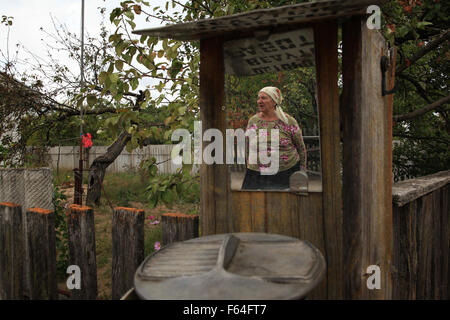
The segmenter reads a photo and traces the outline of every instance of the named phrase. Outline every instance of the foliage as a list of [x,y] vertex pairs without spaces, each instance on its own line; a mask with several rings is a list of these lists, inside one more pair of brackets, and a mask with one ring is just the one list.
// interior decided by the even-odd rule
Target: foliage
[[156,164],[156,159],[153,157],[141,163],[142,168],[144,169],[148,176],[148,186],[146,189],[151,207],[156,207],[158,203],[163,203],[169,206],[176,202],[184,201],[189,202],[194,202],[199,200],[199,189],[198,182],[199,174],[191,175],[192,164],[183,164],[182,168],[177,170],[175,174],[158,174],[158,170]]
[[68,238],[65,207],[64,209],[63,201],[66,200],[66,196],[62,193],[58,187],[54,185],[53,195],[53,199],[55,222],[56,239],[57,257],[57,271],[59,275],[65,275],[69,263]]
[[[135,17],[140,16],[166,23],[176,23],[228,15],[256,9],[299,3],[304,1],[289,1],[191,0],[184,3],[170,0],[161,8],[141,0],[119,2],[119,6],[109,13],[109,20],[115,27],[114,33],[108,34],[104,31],[100,39],[88,38],[86,43],[86,78],[84,87],[80,89],[78,76],[70,76],[66,66],[56,62],[52,55],[45,67],[51,65],[53,69],[36,66],[36,70],[47,70],[45,76],[2,73],[0,80],[0,95],[9,98],[0,100],[0,111],[6,132],[10,132],[16,123],[20,138],[19,142],[0,133],[10,159],[27,144],[57,145],[62,139],[72,138],[74,145],[78,138],[77,129],[80,125],[79,108],[84,108],[83,127],[93,135],[94,142],[112,143],[123,129],[132,136],[126,147],[128,151],[152,143],[170,143],[171,134],[175,128],[185,128],[192,132],[194,120],[199,119],[199,42],[190,43],[131,34],[136,27]],[[409,113],[448,95],[450,49],[448,40],[417,59],[411,59],[448,29],[449,2],[433,0],[392,0],[382,7],[384,36],[398,49],[397,66],[405,68],[397,74],[398,89],[394,101],[395,115]],[[227,115],[230,128],[244,127],[249,116],[253,114],[257,91],[264,85],[275,85],[281,87],[285,100],[285,110],[297,119],[308,135],[317,135],[317,109],[315,105],[314,69],[299,69],[294,71],[248,78],[227,77]],[[400,142],[394,150],[394,170],[410,176],[426,174],[433,171],[448,169],[448,146],[450,129],[448,107],[442,105],[422,117],[395,123],[394,135]],[[80,58],[80,43],[75,35],[55,24],[56,33],[52,36],[57,44],[66,43],[62,48],[77,62]],[[166,177],[151,180],[150,193],[159,201],[158,191],[174,185],[175,180],[182,181],[180,177]],[[52,90],[43,85],[43,78],[52,79]],[[11,19],[5,16],[1,22],[9,28]],[[7,61],[4,70],[11,70],[11,62]],[[168,13],[169,6],[176,11]],[[405,162],[413,165],[405,167]]]
[[[430,0],[414,1],[391,1],[382,8],[385,20],[385,35],[397,49],[397,64],[396,81],[398,88],[394,98],[394,115],[406,114],[421,108],[448,95],[449,91],[450,69],[450,43],[446,41],[424,55],[420,55],[431,43],[441,36],[449,27],[450,2],[446,1],[436,1]],[[450,141],[450,117],[448,105],[441,105],[436,109],[421,116],[406,120],[396,122],[393,129],[395,144],[393,159],[395,180],[426,175],[439,171],[450,169],[450,152],[448,148]],[[412,60],[417,54],[421,57],[416,60]],[[399,73],[399,67],[404,69]]]

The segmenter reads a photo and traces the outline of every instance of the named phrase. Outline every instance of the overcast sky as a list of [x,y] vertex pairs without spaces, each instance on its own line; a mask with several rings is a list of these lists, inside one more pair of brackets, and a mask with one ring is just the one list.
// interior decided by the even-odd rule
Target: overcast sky
[[[61,23],[66,25],[69,31],[80,35],[81,31],[81,6],[82,0],[16,0],[12,1],[3,1],[0,10],[0,15],[13,16],[13,24],[10,28],[8,42],[7,27],[3,26],[0,27],[0,49],[6,56],[7,52],[7,43],[9,43],[9,54],[14,55],[16,44],[23,46],[36,55],[41,57],[45,57],[45,46],[41,39],[46,37],[44,33],[40,31],[41,27],[48,32],[54,32],[54,28],[52,24],[52,16]],[[85,0],[85,36],[98,36],[100,32],[101,15],[98,7],[105,7],[106,26],[113,32],[113,26],[109,21],[109,13],[116,7],[120,6],[120,0]],[[142,16],[138,16],[135,21],[137,25],[136,29],[140,29],[160,26],[159,21],[155,19],[149,22],[145,21]],[[157,6],[164,8],[166,0],[150,0],[152,7]],[[26,58],[28,53],[23,49],[19,49],[19,59],[22,60]],[[76,64],[69,67],[80,70]]]

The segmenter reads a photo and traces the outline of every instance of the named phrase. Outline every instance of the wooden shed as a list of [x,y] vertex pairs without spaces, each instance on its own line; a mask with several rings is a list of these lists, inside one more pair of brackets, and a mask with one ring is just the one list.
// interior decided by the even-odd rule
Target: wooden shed
[[[392,251],[392,95],[382,95],[383,73],[386,73],[387,89],[392,88],[395,59],[392,51],[378,31],[367,27],[367,8],[371,5],[380,5],[386,1],[372,0],[328,0],[259,10],[223,17],[134,31],[139,34],[189,41],[200,41],[200,107],[203,132],[209,128],[218,128],[225,136],[226,120],[223,109],[225,96],[224,85],[226,72],[243,75],[284,70],[315,64],[319,113],[322,178],[321,188],[309,191],[306,195],[288,191],[247,191],[231,190],[227,164],[200,165],[201,202],[200,222],[202,235],[236,232],[265,232],[282,234],[309,241],[323,252],[327,262],[327,273],[325,279],[308,298],[335,299],[388,299],[392,297],[391,263]],[[366,269],[372,265],[380,266],[381,289],[369,289],[366,283],[371,273]],[[342,30],[342,95],[339,94],[338,63],[338,30]],[[273,64],[268,58],[260,59],[265,47],[266,52],[279,50],[291,53],[282,57],[283,61]],[[383,56],[387,57],[387,72],[382,72],[380,63]],[[252,53],[244,48],[263,49]]]

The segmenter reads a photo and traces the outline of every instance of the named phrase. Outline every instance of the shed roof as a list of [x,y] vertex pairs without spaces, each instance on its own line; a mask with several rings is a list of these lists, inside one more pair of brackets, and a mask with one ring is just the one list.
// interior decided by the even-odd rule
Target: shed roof
[[387,0],[328,0],[324,1],[310,2],[267,9],[262,9],[226,16],[215,18],[198,20],[191,22],[169,25],[162,27],[138,30],[132,32],[136,34],[155,36],[162,38],[168,38],[188,41],[220,36],[230,39],[236,38],[237,34],[273,27],[296,25],[341,17],[366,14],[366,10],[368,6],[384,3]]

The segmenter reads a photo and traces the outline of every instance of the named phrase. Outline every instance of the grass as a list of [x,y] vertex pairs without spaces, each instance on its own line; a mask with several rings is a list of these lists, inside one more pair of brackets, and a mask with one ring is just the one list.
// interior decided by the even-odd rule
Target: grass
[[[146,216],[144,229],[145,233],[144,239],[145,243],[144,255],[146,257],[155,251],[154,246],[155,242],[161,241],[162,235],[161,224],[151,226],[147,217],[154,215],[157,220],[161,221],[161,215],[168,212],[182,212],[188,214],[199,214],[199,208],[198,185],[192,188],[193,192],[187,195],[183,195],[178,201],[171,206],[159,205],[154,208],[149,208],[145,190],[146,184],[139,174],[135,173],[116,173],[118,174],[107,173],[105,177],[103,185],[107,197],[102,193],[100,205],[94,208],[95,229],[97,264],[98,299],[111,299],[111,264],[112,242],[111,234],[112,224],[112,210],[109,203],[114,207],[119,206],[130,207],[144,210]],[[69,204],[73,203],[73,172],[60,170],[54,177],[54,181],[68,197],[67,201]],[[60,275],[60,288],[67,290],[64,275]]]

